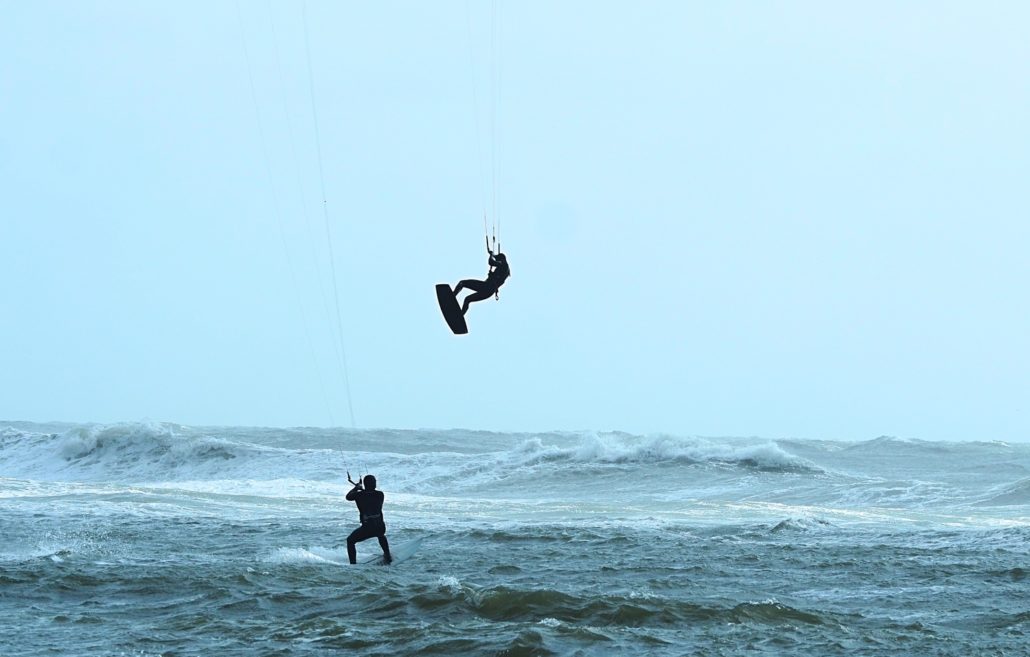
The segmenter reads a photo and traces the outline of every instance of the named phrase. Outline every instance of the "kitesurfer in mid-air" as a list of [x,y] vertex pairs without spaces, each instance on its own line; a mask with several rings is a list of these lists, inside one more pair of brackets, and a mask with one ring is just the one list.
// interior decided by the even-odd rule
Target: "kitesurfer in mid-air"
[[346,495],[346,500],[355,502],[359,510],[361,526],[354,530],[347,538],[347,551],[350,564],[356,564],[356,543],[376,536],[383,551],[384,562],[389,565],[392,561],[388,541],[385,534],[386,528],[382,510],[384,499],[384,492],[376,490],[376,478],[372,475],[365,475],[363,479],[359,478],[357,482],[352,481],[348,472],[348,481],[355,486]]
[[468,295],[463,301],[461,310],[463,315],[467,313],[469,304],[484,300],[497,293],[499,289],[510,275],[510,269],[505,254],[499,252],[495,255],[492,251],[488,251],[489,255],[488,261],[490,269],[486,280],[469,279],[461,280],[454,289],[455,298],[463,288],[472,290],[474,294]]

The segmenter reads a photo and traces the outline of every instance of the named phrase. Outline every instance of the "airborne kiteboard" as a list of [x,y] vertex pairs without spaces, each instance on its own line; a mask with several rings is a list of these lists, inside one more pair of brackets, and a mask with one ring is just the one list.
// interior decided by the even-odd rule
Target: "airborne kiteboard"
[[450,328],[454,334],[468,334],[468,329],[464,317],[455,295],[450,285],[445,283],[435,285],[439,305],[444,318]]

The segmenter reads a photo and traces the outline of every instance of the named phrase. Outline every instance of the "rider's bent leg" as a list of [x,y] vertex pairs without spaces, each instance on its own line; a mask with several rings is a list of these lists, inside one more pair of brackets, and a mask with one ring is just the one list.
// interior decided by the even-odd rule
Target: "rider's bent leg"
[[494,293],[494,289],[484,289],[486,290],[479,291],[475,294],[470,295],[465,298],[462,305],[462,311],[463,315],[466,314],[470,303],[481,301],[490,298]]
[[366,525],[362,525],[355,529],[347,538],[347,548],[349,563],[356,564],[356,543],[366,540],[377,535],[377,531]]
[[455,297],[463,289],[469,289],[478,292],[482,292],[488,284],[484,281],[475,279],[465,279],[460,281],[454,289]]

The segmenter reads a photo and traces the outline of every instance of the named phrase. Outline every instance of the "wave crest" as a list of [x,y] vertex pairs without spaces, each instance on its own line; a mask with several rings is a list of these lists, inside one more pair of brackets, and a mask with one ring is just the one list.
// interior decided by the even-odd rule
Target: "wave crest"
[[977,503],[978,506],[1002,506],[1023,505],[1030,504],[1030,477],[1028,477],[994,490],[987,498]]
[[522,588],[510,586],[475,587],[448,576],[440,579],[437,589],[426,591],[414,597],[412,601],[417,607],[436,610],[451,607],[494,621],[539,621],[544,618],[551,626],[566,623],[583,624],[600,627],[612,626],[633,627],[644,625],[655,627],[675,627],[685,623],[754,623],[766,625],[792,625],[798,622],[815,625],[834,624],[833,620],[814,613],[793,608],[773,600],[761,602],[744,602],[734,606],[704,605],[653,595],[643,597],[632,593],[583,596],[551,588]]
[[126,479],[136,480],[157,478],[162,480],[185,476],[200,478],[225,474],[226,463],[245,460],[258,452],[274,450],[195,433],[172,423],[143,422],[80,426],[59,434],[36,433],[7,429],[0,437],[3,441],[0,460],[8,473],[42,479],[81,480]]
[[574,463],[619,464],[702,463],[748,468],[764,471],[797,472],[822,472],[821,468],[805,459],[790,453],[774,442],[739,445],[713,442],[696,438],[679,438],[665,435],[641,437],[624,434],[590,434],[583,437],[578,444],[567,447],[546,444],[539,438],[527,439],[512,451],[513,460],[521,460],[523,465],[554,461]]

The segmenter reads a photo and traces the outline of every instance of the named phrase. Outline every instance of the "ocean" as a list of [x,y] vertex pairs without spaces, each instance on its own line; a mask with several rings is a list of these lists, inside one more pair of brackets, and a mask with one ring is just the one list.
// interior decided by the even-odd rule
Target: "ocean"
[[[88,425],[0,422],[0,654],[7,656],[100,655],[586,655],[885,655],[1026,656],[1030,650],[1030,445],[995,442],[932,442],[883,437],[857,442],[632,434],[613,432],[498,433],[460,430],[366,430],[295,428],[190,427],[167,423]],[[423,539],[412,558],[389,567],[347,564],[345,537],[358,524],[355,506],[345,501],[347,474],[374,473],[386,497],[384,513],[392,543]],[[380,552],[375,539],[359,544],[359,558]]]

